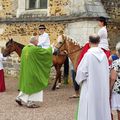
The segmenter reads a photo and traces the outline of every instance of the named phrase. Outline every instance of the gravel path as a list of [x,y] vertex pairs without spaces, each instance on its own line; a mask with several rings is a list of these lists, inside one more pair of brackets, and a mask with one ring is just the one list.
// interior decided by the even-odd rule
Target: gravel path
[[6,88],[7,88],[6,92],[2,93],[0,93],[0,120],[74,120],[74,118],[78,102],[78,99],[69,99],[69,95],[70,97],[73,93],[74,92],[72,87],[70,85],[66,86],[62,85],[64,86],[60,87],[62,88],[55,91],[51,91],[51,86],[48,87],[44,92],[44,101],[40,108],[31,108],[21,107],[15,102],[15,98],[18,94],[17,88],[18,80],[15,78],[10,77],[6,77]]
[[[69,99],[69,95],[70,96],[75,93],[74,92],[72,86],[70,85],[64,86],[66,85],[62,85],[61,89],[59,89],[55,91],[51,91],[51,84],[44,92],[44,102],[42,103],[40,108],[31,108],[21,107],[15,102],[15,98],[18,94],[17,88],[18,82],[19,81],[15,78],[11,77],[7,77],[5,78],[6,82],[6,88],[7,88],[6,92],[2,93],[0,93],[0,120],[74,120],[76,111],[77,110],[78,100],[79,99]],[[116,115],[114,120],[117,120]],[[115,112],[114,114],[116,114]]]

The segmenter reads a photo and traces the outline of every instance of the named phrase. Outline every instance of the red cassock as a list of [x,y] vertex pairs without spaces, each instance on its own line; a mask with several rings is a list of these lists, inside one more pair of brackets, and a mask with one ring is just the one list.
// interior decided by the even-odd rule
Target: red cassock
[[5,84],[4,77],[4,73],[3,69],[1,70],[0,71],[0,92],[4,92],[5,90]]
[[[90,42],[86,43],[84,47],[83,47],[78,59],[77,66],[77,68],[84,55],[88,50],[90,47],[89,43]],[[112,63],[109,61],[110,54],[110,50],[106,50],[102,48],[102,49],[106,55],[108,59],[109,65]]]

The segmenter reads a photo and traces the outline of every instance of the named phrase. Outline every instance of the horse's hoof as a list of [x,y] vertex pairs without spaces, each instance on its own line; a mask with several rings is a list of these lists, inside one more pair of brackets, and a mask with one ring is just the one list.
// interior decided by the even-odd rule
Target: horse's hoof
[[62,83],[57,83],[59,84],[55,87],[58,89],[60,88],[61,84]]
[[53,87],[52,90],[55,91],[55,87]]
[[60,86],[56,86],[57,89],[60,89]]
[[56,89],[60,89],[60,86],[56,86]]

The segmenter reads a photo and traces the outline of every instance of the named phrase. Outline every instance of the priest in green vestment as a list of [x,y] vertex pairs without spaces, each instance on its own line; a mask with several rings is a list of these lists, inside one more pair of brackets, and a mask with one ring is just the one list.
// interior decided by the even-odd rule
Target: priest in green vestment
[[21,56],[20,74],[20,81],[19,86],[20,92],[16,99],[16,101],[19,105],[23,105],[23,103],[28,107],[38,107],[38,103],[37,105],[36,103],[44,101],[43,100],[43,89],[45,89],[48,85],[48,83],[50,72],[51,67],[52,63],[52,49],[51,47],[44,49],[46,48],[41,48],[37,46],[38,42],[38,37],[36,36],[32,36],[30,40],[30,44],[27,45],[23,48]]

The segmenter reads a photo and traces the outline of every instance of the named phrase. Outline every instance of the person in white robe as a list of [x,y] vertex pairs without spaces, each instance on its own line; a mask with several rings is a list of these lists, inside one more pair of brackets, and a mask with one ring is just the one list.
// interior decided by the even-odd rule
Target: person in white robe
[[46,27],[44,25],[40,25],[39,28],[39,32],[40,34],[38,39],[39,43],[38,41],[38,46],[43,47],[41,48],[46,48],[50,47],[50,41],[48,33],[45,32]]
[[79,85],[82,83],[80,96],[79,105],[78,109],[77,120],[111,120],[110,102],[109,99],[109,67],[106,55],[105,54],[102,49],[98,47],[99,41],[100,41],[100,37],[98,35],[94,34],[94,35],[89,36],[90,47],[91,47],[84,56],[78,67],[76,75],[76,81]]
[[107,19],[106,18],[101,16],[100,18],[99,16],[98,22],[99,20],[98,24],[100,28],[100,30],[98,32],[99,38],[100,36],[100,41],[98,46],[101,48],[106,49],[104,50],[109,50],[108,38],[108,34],[106,26],[107,26]]

